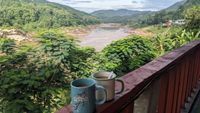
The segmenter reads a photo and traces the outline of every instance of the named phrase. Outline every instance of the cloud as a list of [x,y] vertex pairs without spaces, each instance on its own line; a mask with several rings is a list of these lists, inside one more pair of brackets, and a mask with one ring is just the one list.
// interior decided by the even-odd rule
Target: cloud
[[132,3],[134,3],[134,4],[139,2],[135,0],[133,0]]
[[[66,4],[81,4],[84,3],[82,4],[86,3],[84,4],[92,3],[92,1],[90,0],[64,0],[62,1]],[[53,1],[55,0],[51,0]]]
[[182,0],[49,0],[47,1],[55,2],[70,6],[79,10],[85,11],[86,12],[90,12],[98,10],[109,9],[124,9],[141,10],[151,10],[155,11],[156,10],[160,10],[164,8],[168,7],[173,4]]
[[168,7],[179,1],[182,1],[180,0],[145,0],[141,2],[145,5],[144,6],[143,9],[152,10],[160,10]]

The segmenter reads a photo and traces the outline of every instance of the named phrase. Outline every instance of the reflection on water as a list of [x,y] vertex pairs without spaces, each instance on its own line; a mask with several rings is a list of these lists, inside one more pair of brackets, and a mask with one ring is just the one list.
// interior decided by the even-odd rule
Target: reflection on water
[[81,42],[80,43],[81,46],[90,46],[96,48],[97,52],[98,51],[102,50],[105,46],[111,43],[112,41],[117,40],[121,38],[125,37],[129,35],[130,34],[126,32],[127,28],[121,26],[117,26],[113,24],[104,24],[102,25],[101,25],[91,31],[88,35],[81,37],[80,38]]

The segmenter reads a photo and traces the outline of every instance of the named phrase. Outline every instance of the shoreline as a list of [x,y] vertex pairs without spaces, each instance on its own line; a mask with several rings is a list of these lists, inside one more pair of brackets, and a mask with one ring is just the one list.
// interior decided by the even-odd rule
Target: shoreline
[[122,29],[127,33],[130,35],[128,36],[133,35],[137,35],[147,37],[151,37],[155,35],[154,33],[148,31],[144,28],[138,28],[136,29],[126,26],[116,23],[104,23],[100,24],[92,25],[80,27],[69,28],[65,29],[66,31],[65,30],[66,34],[67,34],[71,36],[78,38],[76,39],[81,39],[86,36],[90,34],[94,29],[101,28],[105,29],[109,28],[107,29],[112,28],[118,28]]

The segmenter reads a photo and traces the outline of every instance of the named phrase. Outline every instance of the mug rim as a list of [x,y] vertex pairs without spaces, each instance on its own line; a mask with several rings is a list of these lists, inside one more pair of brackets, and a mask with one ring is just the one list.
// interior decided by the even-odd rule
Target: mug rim
[[108,79],[99,79],[93,76],[96,74],[105,72],[108,73],[112,73],[108,71],[100,71],[95,73],[94,73],[91,75],[93,79],[97,80],[98,81],[106,81],[113,80],[118,76],[114,73],[113,72],[114,76],[115,77]]
[[[90,78],[82,78],[74,80],[70,83],[71,87],[78,89],[83,89],[88,88],[96,84],[96,81]],[[80,80],[89,80],[93,82],[92,84],[91,82],[91,84],[84,87],[78,87],[73,85],[73,83],[79,81]]]

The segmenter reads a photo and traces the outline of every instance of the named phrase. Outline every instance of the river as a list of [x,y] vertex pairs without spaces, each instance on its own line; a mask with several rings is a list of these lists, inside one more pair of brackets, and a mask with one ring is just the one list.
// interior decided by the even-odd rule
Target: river
[[99,25],[93,29],[87,34],[83,36],[79,37],[80,43],[81,46],[86,47],[86,46],[93,47],[97,50],[95,51],[100,51],[109,44],[113,41],[118,40],[125,37],[130,35],[130,33],[128,33],[128,28],[117,24],[101,24]]

